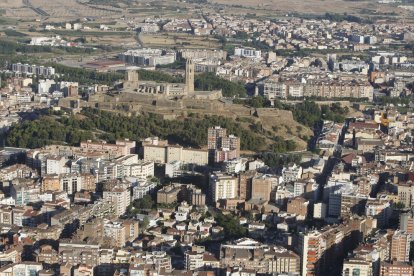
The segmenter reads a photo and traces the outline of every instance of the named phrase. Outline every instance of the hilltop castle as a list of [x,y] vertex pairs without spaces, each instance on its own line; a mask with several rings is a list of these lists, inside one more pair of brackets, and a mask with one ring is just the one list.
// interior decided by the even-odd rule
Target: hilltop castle
[[195,91],[194,86],[194,76],[195,68],[194,63],[191,59],[187,59],[186,64],[185,83],[160,83],[153,81],[139,81],[139,75],[137,71],[126,71],[125,80],[123,83],[123,93],[134,93],[160,98],[180,98],[211,99],[218,99],[222,97],[222,93],[221,90],[211,91]]

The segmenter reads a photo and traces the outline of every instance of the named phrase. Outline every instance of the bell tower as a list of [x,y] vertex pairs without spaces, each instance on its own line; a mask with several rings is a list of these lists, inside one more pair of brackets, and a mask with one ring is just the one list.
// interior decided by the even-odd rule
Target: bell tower
[[186,64],[186,72],[185,81],[187,95],[194,92],[194,71],[195,67],[192,59],[187,59]]

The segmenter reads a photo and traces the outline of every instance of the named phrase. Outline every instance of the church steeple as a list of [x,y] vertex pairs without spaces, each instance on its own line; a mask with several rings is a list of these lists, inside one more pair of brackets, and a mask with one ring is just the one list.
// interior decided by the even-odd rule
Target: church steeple
[[186,64],[186,74],[185,78],[186,84],[186,91],[188,94],[194,92],[194,71],[195,67],[192,59],[187,59]]

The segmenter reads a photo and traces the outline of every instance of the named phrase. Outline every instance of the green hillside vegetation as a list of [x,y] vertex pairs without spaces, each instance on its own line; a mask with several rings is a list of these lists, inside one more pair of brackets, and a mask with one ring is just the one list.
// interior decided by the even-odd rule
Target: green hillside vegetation
[[232,119],[218,116],[191,117],[181,120],[164,120],[159,116],[151,114],[129,117],[110,112],[87,108],[82,111],[82,116],[72,116],[68,117],[62,116],[56,119],[46,115],[36,120],[13,125],[6,136],[6,144],[10,146],[34,148],[57,143],[61,144],[78,145],[82,140],[93,139],[102,139],[113,143],[116,139],[127,138],[137,141],[150,136],[156,136],[184,146],[199,148],[207,145],[207,128],[214,126],[219,126],[227,128],[229,134],[233,134],[241,138],[241,149],[256,152],[267,151],[281,153],[295,149],[294,141],[273,138],[270,143],[266,139],[271,138],[242,126]]
[[203,73],[195,76],[195,89],[205,91],[217,90],[222,89],[223,95],[225,97],[244,97],[248,95],[246,89],[242,83],[229,81],[224,79],[217,76],[213,73]]
[[65,125],[49,117],[42,117],[41,119],[32,121],[26,121],[20,124],[13,125],[6,137],[6,144],[17,147],[30,148],[37,148],[52,144],[65,144],[76,145],[85,140],[91,139],[94,137],[91,131],[80,129],[82,128]]
[[62,75],[57,79],[60,81],[75,81],[81,84],[94,84],[96,83],[112,85],[115,82],[119,80],[124,78],[124,75],[120,73],[110,72],[106,73],[98,72],[91,70],[86,70],[86,69],[70,67],[55,63],[51,64],[47,64],[55,68],[57,73]]
[[[17,124],[12,127],[9,132],[6,139],[6,143],[11,146],[27,147],[31,148],[38,147],[58,142],[76,145],[80,143],[80,138],[89,139],[93,138],[104,139],[112,142],[121,138],[127,138],[137,140],[151,136],[158,136],[162,138],[169,139],[171,142],[193,147],[200,147],[207,144],[207,128],[212,126],[219,125],[228,129],[228,131],[242,138],[241,149],[257,151],[263,147],[264,143],[264,138],[257,135],[250,131],[243,128],[237,123],[230,119],[218,116],[207,116],[203,118],[188,118],[184,120],[164,120],[159,116],[150,114],[133,117],[128,117],[114,113],[92,109],[84,109],[82,113],[85,117],[81,119],[73,116],[69,117],[61,117],[55,120],[48,116],[44,116],[34,121],[27,121],[22,124]],[[93,137],[92,133],[98,130],[105,132]]]

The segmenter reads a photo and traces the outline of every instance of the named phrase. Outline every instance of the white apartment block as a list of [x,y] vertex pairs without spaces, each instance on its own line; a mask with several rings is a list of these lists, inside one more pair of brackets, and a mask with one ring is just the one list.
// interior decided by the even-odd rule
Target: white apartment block
[[30,75],[32,74],[39,75],[50,76],[55,75],[55,70],[53,67],[49,67],[34,65],[15,63],[17,64],[12,64],[12,71],[18,73],[22,73]]
[[277,98],[287,98],[286,89],[286,85],[282,82],[277,81],[273,80],[268,80],[270,81],[266,81],[264,85],[264,95],[267,99],[272,100],[276,99]]
[[66,173],[66,171],[65,167],[66,161],[65,157],[61,156],[51,156],[47,158],[46,163],[46,173],[49,174],[57,174]]
[[144,180],[150,177],[154,176],[154,162],[150,161],[139,160],[137,155],[130,154],[132,155],[123,156],[117,159],[117,165],[119,172],[117,173],[125,177],[133,177]]
[[214,202],[216,202],[221,199],[233,199],[237,197],[237,193],[238,179],[235,177],[229,175],[219,174],[214,174],[210,176],[210,179],[209,183],[212,200]]
[[143,198],[144,196],[149,194],[156,190],[155,189],[157,185],[157,183],[149,181],[144,181],[146,182],[138,182],[138,184],[132,188],[132,200]]
[[234,53],[237,56],[252,58],[261,58],[261,51],[253,48],[235,48]]
[[120,215],[124,214],[131,201],[131,197],[129,189],[125,189],[120,187],[116,187],[109,191],[104,191],[103,193],[103,197],[104,201],[110,202],[112,205],[116,216],[120,216]]

